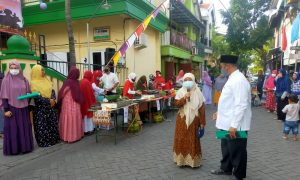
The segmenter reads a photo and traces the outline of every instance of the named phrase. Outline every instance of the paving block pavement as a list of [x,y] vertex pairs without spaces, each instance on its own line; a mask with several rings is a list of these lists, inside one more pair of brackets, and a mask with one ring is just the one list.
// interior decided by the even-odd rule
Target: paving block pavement
[[[180,168],[173,163],[172,156],[172,150],[176,113],[169,114],[168,117],[171,122],[165,122],[158,124],[145,124],[142,132],[135,135],[129,135],[123,132],[119,132],[117,145],[114,145],[114,139],[111,137],[101,137],[99,143],[95,143],[95,136],[89,136],[78,142],[73,144],[60,144],[50,148],[36,148],[33,153],[17,156],[4,157],[0,154],[0,180],[14,180],[12,179],[29,180],[36,179],[59,180],[63,179],[68,180],[87,180],[91,179],[126,180],[160,179],[189,180],[199,179],[204,180],[225,180],[231,178],[228,176],[216,176],[210,174],[210,170],[218,168],[221,156],[220,147],[220,143],[215,137],[215,131],[214,122],[210,120],[211,115],[216,109],[212,106],[207,106],[207,121],[206,134],[201,140],[203,155],[203,167],[193,169],[188,167]],[[260,107],[253,108],[253,114],[252,129],[249,134],[248,145],[248,159],[247,180],[271,180],[300,179],[300,142],[286,141],[282,139],[282,123],[272,119],[276,116],[267,112]]]

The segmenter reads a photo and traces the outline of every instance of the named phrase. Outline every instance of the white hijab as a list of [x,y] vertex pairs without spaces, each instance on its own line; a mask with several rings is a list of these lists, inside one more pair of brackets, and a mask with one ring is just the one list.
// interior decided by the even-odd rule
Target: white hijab
[[[199,108],[203,105],[204,99],[203,95],[199,88],[195,85],[197,84],[195,83],[194,84],[193,88],[190,91],[191,95],[190,97],[190,101],[187,101],[185,105],[179,109],[179,113],[182,119],[185,115],[185,119],[187,127],[188,128],[193,121],[196,116],[198,116],[198,112]],[[184,97],[187,92],[188,92],[186,88],[184,87],[183,87],[177,91],[175,99],[178,100]],[[196,79],[192,73],[186,73],[183,78],[183,80],[187,78],[187,77],[191,78],[194,83]]]
[[137,75],[136,74],[132,72],[132,74],[131,72],[128,76],[129,81],[132,82],[132,79],[135,79]]

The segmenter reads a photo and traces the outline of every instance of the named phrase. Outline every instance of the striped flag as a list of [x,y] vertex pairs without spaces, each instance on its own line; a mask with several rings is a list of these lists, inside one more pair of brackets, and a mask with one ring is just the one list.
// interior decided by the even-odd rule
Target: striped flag
[[113,60],[114,64],[116,65],[118,62],[120,58],[124,56],[128,48],[129,48],[133,45],[135,40],[139,37],[140,37],[141,33],[146,30],[146,29],[151,21],[151,19],[155,19],[159,12],[160,7],[161,8],[165,1],[162,3],[145,19],[144,20],[137,28],[133,34],[128,38],[120,48],[114,55],[111,60]]

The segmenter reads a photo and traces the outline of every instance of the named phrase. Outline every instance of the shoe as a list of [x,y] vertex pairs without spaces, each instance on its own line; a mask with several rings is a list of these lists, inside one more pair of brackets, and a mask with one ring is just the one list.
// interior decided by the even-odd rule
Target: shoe
[[299,140],[298,137],[294,137],[293,139],[294,141],[298,141]]
[[216,169],[218,170],[211,170],[211,174],[218,175],[230,175],[233,173],[231,172],[225,172],[225,171],[221,169]]
[[285,136],[281,137],[285,140],[288,140],[288,137]]
[[242,180],[244,178],[237,178],[237,177],[233,175],[230,180]]

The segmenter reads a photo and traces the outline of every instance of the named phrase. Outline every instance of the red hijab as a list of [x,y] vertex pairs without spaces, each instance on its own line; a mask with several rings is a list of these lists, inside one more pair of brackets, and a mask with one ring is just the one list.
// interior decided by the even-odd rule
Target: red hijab
[[84,76],[80,83],[80,89],[83,95],[85,100],[81,107],[82,115],[83,117],[86,116],[89,118],[93,117],[93,113],[88,111],[89,108],[96,103],[96,101],[94,93],[92,86],[93,78],[93,73],[90,71],[86,71],[84,74]]
[[98,70],[97,70],[93,72],[93,83],[94,83],[98,86],[99,86],[100,80],[99,80],[102,76],[103,75],[102,71]]
[[64,81],[63,85],[58,94],[58,103],[60,103],[64,97],[65,96],[65,92],[64,92],[67,87],[69,87],[70,90],[72,95],[73,100],[78,103],[81,104],[84,102],[84,99],[80,90],[80,85],[78,80],[80,76],[80,71],[76,67],[72,67],[68,75],[67,80]]
[[156,87],[157,85],[156,89],[161,89],[162,88],[162,84],[166,83],[165,82],[165,79],[164,79],[159,71],[156,71],[155,81]]
[[277,76],[278,72],[277,70],[273,70],[271,76],[270,74],[266,81],[265,88],[267,90],[274,90],[275,86],[275,78],[277,77],[273,77],[272,74],[276,74]]

